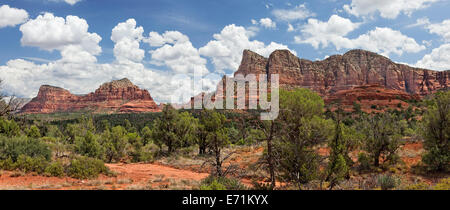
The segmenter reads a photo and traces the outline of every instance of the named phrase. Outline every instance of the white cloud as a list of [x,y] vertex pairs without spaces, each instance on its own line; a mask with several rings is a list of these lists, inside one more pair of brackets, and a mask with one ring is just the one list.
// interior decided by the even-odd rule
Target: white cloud
[[268,28],[272,29],[276,28],[276,23],[269,18],[261,18],[259,22],[261,26],[265,27],[263,28]]
[[71,5],[73,5],[81,1],[82,0],[64,0],[65,2]]
[[120,23],[114,27],[112,31],[111,40],[115,43],[114,50],[114,54],[118,62],[141,62],[145,55],[145,51],[140,48],[140,43],[143,38],[143,34],[144,30],[142,27],[136,27],[136,21],[133,19],[129,19],[125,22]]
[[208,69],[206,67],[207,59],[200,57],[199,51],[192,44],[187,36],[177,31],[168,31],[161,35],[156,32],[150,32],[149,38],[144,41],[153,46],[162,46],[154,50],[150,51],[150,53],[152,56],[152,63],[159,65],[163,64],[168,66],[172,70],[177,73],[184,74],[191,74],[193,73],[204,74],[208,73]]
[[427,25],[426,28],[430,31],[428,32],[433,33],[443,37],[444,38],[446,42],[450,42],[450,19],[447,19],[440,23],[432,24]]
[[288,24],[288,28],[287,31],[289,32],[293,32],[295,30],[292,24]]
[[410,28],[422,26],[426,26],[430,24],[430,22],[428,18],[426,17],[422,18],[420,18],[416,20],[416,23],[412,24],[406,26],[406,28]]
[[10,5],[2,5],[0,8],[0,28],[11,26],[12,27],[16,26],[16,25],[24,23],[28,18],[28,12],[22,9],[12,8],[8,6]]
[[331,43],[335,45],[337,49],[346,48],[349,44],[350,41],[346,38],[343,37],[360,26],[360,23],[353,23],[350,19],[343,18],[337,15],[332,15],[327,22],[323,22],[319,20],[311,18],[312,19],[308,19],[308,23],[301,28],[302,36],[295,36],[295,43],[304,43],[311,44],[317,50],[320,46],[325,49]]
[[330,43],[335,46],[337,50],[344,49],[360,48],[383,54],[383,55],[388,56],[392,53],[399,55],[403,55],[403,52],[415,53],[425,49],[425,46],[418,44],[414,39],[407,36],[398,31],[387,28],[383,28],[377,27],[373,30],[354,39],[346,37],[349,33],[358,28],[360,24],[351,22],[349,19],[343,18],[333,14],[327,22],[323,22],[315,19],[309,19],[307,24],[301,28],[301,35],[295,37],[295,43],[311,44],[315,49],[328,47]]
[[[74,16],[69,16],[64,19],[48,13],[39,16],[35,19],[28,22],[20,28],[23,34],[22,43],[26,46],[34,46],[44,50],[58,50],[63,58],[55,61],[40,60],[40,64],[22,59],[9,60],[6,65],[0,66],[0,78],[4,80],[3,90],[8,94],[15,94],[21,97],[35,97],[41,85],[46,84],[62,87],[76,94],[83,94],[94,91],[101,83],[126,77],[142,88],[148,89],[154,99],[158,102],[182,103],[201,92],[214,90],[221,78],[223,72],[219,70],[217,74],[209,74],[202,78],[193,77],[192,72],[198,72],[209,73],[206,67],[207,59],[200,56],[201,51],[214,60],[224,62],[225,67],[232,66],[235,71],[241,59],[243,49],[251,49],[267,57],[275,49],[287,49],[287,46],[273,42],[267,45],[262,42],[249,39],[257,32],[239,26],[231,25],[224,28],[220,34],[216,34],[213,40],[201,50],[194,47],[187,36],[177,31],[168,31],[164,33],[150,32],[148,37],[143,36],[143,27],[136,27],[136,21],[131,19],[117,25],[112,31],[111,39],[115,43],[114,50],[116,61],[102,64],[97,62],[96,56],[102,51],[98,45],[101,38],[96,34],[88,32],[88,26],[85,20]],[[150,63],[167,66],[168,70],[160,70],[144,67],[142,54],[139,45],[141,41],[146,42],[154,49],[150,51],[151,57]],[[220,44],[216,46],[210,44],[215,42]],[[226,62],[231,60],[231,64]]]
[[414,65],[418,67],[436,70],[450,70],[450,44],[444,44],[439,47],[434,49],[433,49],[431,53],[426,55]]
[[[46,13],[39,16],[35,19],[30,20],[19,27],[22,34],[21,42],[23,46],[29,46],[38,47],[41,49],[51,51],[56,50],[61,51],[62,56],[66,59],[71,60],[80,60],[79,56],[85,55],[88,61],[93,61],[94,56],[100,54],[102,50],[99,44],[101,37],[95,33],[89,33],[88,30],[89,26],[85,20],[76,16],[67,16],[65,19],[61,17],[57,17],[50,13]],[[81,52],[74,52],[76,51],[83,51]]]
[[276,9],[272,11],[272,13],[276,18],[280,20],[289,22],[292,21],[301,20],[305,19],[309,17],[315,16],[315,14],[311,12],[307,9],[305,4],[301,4],[291,9]]
[[74,5],[77,3],[83,1],[81,0],[50,0],[48,1],[57,2],[64,2],[73,6]]
[[412,53],[416,53],[426,49],[426,47],[417,43],[414,39],[403,34],[399,31],[393,30],[389,28],[382,28],[376,27],[374,30],[370,31],[366,34],[360,35],[357,39],[351,40],[353,44],[353,48],[361,48],[382,54],[388,56],[393,53],[401,55],[405,52]]
[[378,11],[381,17],[391,19],[395,19],[401,12],[409,16],[415,11],[429,7],[433,3],[440,0],[375,0],[352,0],[350,5],[347,4],[343,6],[344,10],[350,14],[358,17],[363,16],[371,16]]
[[[242,53],[244,49],[249,49],[258,53],[264,56],[269,56],[272,51],[276,49],[287,49],[289,48],[285,45],[280,44],[273,42],[267,46],[262,42],[255,40],[249,40],[253,33],[242,26],[237,26],[232,24],[223,28],[220,34],[213,34],[214,40],[210,41],[207,45],[199,49],[200,54],[211,58],[217,72],[221,72],[228,70],[236,71],[239,66],[242,57]],[[291,50],[292,53],[296,54],[296,51]]]

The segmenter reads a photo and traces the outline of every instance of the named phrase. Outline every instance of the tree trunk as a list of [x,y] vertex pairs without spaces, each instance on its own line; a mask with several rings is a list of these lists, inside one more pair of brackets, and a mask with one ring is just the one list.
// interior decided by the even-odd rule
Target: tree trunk
[[269,137],[267,141],[268,157],[269,174],[270,174],[271,187],[272,189],[275,188],[276,184],[274,167],[273,160],[272,143],[274,128],[274,123],[272,120],[271,126],[270,133]]

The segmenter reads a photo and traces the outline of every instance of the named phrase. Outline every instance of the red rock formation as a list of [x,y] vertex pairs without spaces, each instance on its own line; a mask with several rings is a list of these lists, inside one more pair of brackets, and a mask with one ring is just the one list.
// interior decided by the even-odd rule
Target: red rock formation
[[[450,71],[435,71],[411,67],[401,64],[397,64],[385,57],[368,51],[360,50],[352,50],[342,55],[334,55],[322,61],[311,61],[298,58],[287,50],[277,50],[272,53],[267,60],[253,52],[246,50],[245,49],[241,65],[235,74],[242,74],[246,75],[250,73],[257,74],[280,74],[280,86],[285,88],[300,87],[305,87],[316,91],[323,96],[332,94],[340,90],[347,90],[359,86],[377,84],[388,89],[398,90],[411,94],[425,95],[436,92],[436,90],[448,88],[450,76]],[[265,65],[265,71],[261,69]]]
[[95,92],[82,96],[71,94],[69,91],[62,88],[45,85],[40,87],[38,95],[21,109],[21,113],[42,113],[67,112],[85,110],[100,112],[155,112],[160,111],[159,107],[155,103],[147,90],[143,90],[133,84],[127,79],[123,79],[105,83],[98,88]]
[[241,74],[245,75],[250,74],[279,74],[280,87],[287,89],[298,87],[302,87],[312,89],[324,97],[327,103],[342,97],[343,103],[352,104],[359,96],[367,99],[370,98],[374,100],[391,100],[399,97],[406,100],[411,99],[416,99],[422,96],[435,92],[440,89],[445,89],[449,88],[450,71],[436,71],[411,67],[401,64],[397,64],[385,57],[368,51],[360,50],[352,50],[342,55],[335,55],[321,61],[311,61],[298,58],[287,50],[276,50],[267,59],[246,49],[243,53],[243,58],[239,68],[234,75]]

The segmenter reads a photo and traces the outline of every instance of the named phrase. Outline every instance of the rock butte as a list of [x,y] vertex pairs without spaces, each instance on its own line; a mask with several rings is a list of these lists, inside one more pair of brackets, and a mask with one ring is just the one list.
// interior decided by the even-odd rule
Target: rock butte
[[156,112],[160,111],[159,106],[155,103],[147,90],[142,90],[127,79],[122,79],[102,84],[95,92],[82,96],[71,94],[69,91],[62,88],[45,85],[40,86],[38,95],[34,98],[21,109],[21,113],[43,113],[66,112],[81,111],[86,110],[98,112],[114,113],[115,112]]
[[349,51],[343,55],[333,55],[321,61],[313,61],[302,59],[297,57],[287,50],[276,50],[267,58],[249,50],[244,50],[241,63],[234,75],[240,74],[244,75],[251,74],[259,75],[260,74],[279,74],[280,87],[286,89],[301,87],[313,90],[322,96],[327,103],[339,100],[343,104],[351,104],[355,101],[363,99],[376,100],[385,100],[402,99],[406,100],[417,99],[441,89],[447,89],[450,77],[450,71],[436,71],[412,67],[402,64],[398,64],[385,57],[372,52],[361,50],[353,50]]
[[[382,105],[394,106],[404,100],[419,99],[440,89],[448,89],[450,76],[450,71],[436,71],[412,67],[402,64],[398,64],[385,57],[372,52],[361,50],[352,50],[342,55],[333,55],[321,61],[312,61],[298,58],[287,50],[276,50],[267,58],[249,50],[244,50],[241,63],[234,75],[241,74],[245,75],[250,74],[279,74],[280,88],[290,89],[298,87],[309,88],[322,96],[327,104],[338,101],[345,105],[349,105],[356,101],[367,103],[374,101]],[[157,106],[147,90],[143,90],[133,84],[127,79],[122,79],[103,84],[95,92],[82,96],[77,96],[64,89],[45,85],[41,86],[38,95],[22,108],[21,113],[42,113],[65,112],[81,110],[93,110],[99,112],[159,112],[163,105]],[[195,97],[203,98],[204,93],[191,98],[191,106]]]

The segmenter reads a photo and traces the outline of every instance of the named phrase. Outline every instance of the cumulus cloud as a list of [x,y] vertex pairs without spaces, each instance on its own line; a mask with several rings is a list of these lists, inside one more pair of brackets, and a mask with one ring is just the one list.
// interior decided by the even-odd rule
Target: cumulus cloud
[[312,19],[308,19],[308,23],[304,25],[301,29],[302,36],[295,36],[295,43],[304,43],[311,44],[317,50],[320,46],[325,49],[331,43],[335,45],[337,49],[346,48],[346,46],[350,45],[350,40],[344,37],[349,33],[359,27],[360,23],[353,23],[350,19],[343,18],[337,15],[332,15],[327,22],[323,22],[319,20],[311,18]]
[[440,23],[430,24],[426,26],[430,33],[436,34],[443,37],[446,42],[450,42],[450,19],[447,19]]
[[193,46],[188,37],[180,32],[176,31],[166,31],[163,35],[156,32],[149,32],[149,38],[145,40],[151,46],[161,46],[158,48],[149,52],[152,56],[152,60],[151,60],[153,64],[161,65],[163,64],[167,66],[176,73],[183,74],[194,74],[192,73],[203,74],[201,75],[208,73],[208,69],[206,67],[207,60],[201,57],[197,48],[193,47]]
[[10,26],[11,27],[24,23],[28,18],[28,12],[22,9],[12,8],[8,5],[2,5],[0,8],[0,28],[6,27]]
[[114,50],[114,54],[117,61],[122,63],[127,62],[141,62],[145,55],[145,51],[142,49],[140,49],[140,43],[143,38],[144,29],[141,27],[136,27],[136,23],[135,19],[129,19],[125,22],[120,23],[114,27],[112,31],[111,40],[115,43]]
[[85,55],[88,61],[95,61],[95,55],[99,55],[102,51],[99,45],[101,38],[98,34],[88,32],[89,26],[85,20],[76,16],[67,16],[65,19],[61,17],[57,17],[50,13],[46,13],[31,20],[20,26],[20,30],[22,33],[21,44],[24,46],[29,46],[38,47],[41,49],[50,51],[57,50],[61,51],[64,58],[68,60],[80,60],[79,56]]
[[425,46],[418,44],[414,39],[407,36],[398,31],[388,28],[384,28],[378,27],[354,39],[347,38],[347,34],[359,27],[360,23],[354,23],[348,19],[333,14],[327,22],[323,22],[315,19],[309,19],[307,24],[301,28],[301,35],[295,37],[295,43],[311,44],[315,49],[328,47],[330,43],[335,46],[337,50],[343,49],[360,48],[383,54],[383,55],[388,56],[393,53],[400,55],[404,53],[402,52],[415,53],[425,49]]
[[[177,31],[167,31],[161,34],[157,32],[150,32],[147,38],[143,35],[145,30],[137,25],[135,19],[130,19],[115,26],[112,30],[111,39],[114,43],[114,53],[116,60],[110,63],[98,63],[96,57],[102,51],[98,44],[102,38],[94,33],[88,32],[88,25],[85,20],[75,16],[57,17],[47,12],[22,25],[22,45],[31,46],[50,51],[55,50],[61,52],[61,58],[54,61],[40,61],[40,64],[22,59],[9,60],[5,65],[0,66],[0,78],[4,80],[3,90],[8,94],[14,94],[21,97],[35,97],[41,85],[46,84],[62,87],[76,94],[84,94],[95,90],[101,83],[126,77],[142,88],[148,89],[153,97],[158,102],[180,103],[188,101],[190,97],[205,91],[213,91],[223,75],[223,71],[216,71],[200,77],[192,72],[205,74],[209,72],[206,66],[208,60],[201,56],[200,51],[214,60],[222,62],[229,69],[236,70],[241,58],[243,49],[250,49],[267,56],[275,49],[287,49],[287,46],[273,42],[267,45],[262,42],[250,39],[256,32],[239,26],[231,25],[224,28],[220,34],[216,34],[211,42],[199,50],[192,45],[188,36]],[[157,69],[146,67],[143,60],[145,52],[140,47],[140,42],[148,43],[152,49],[150,62],[154,64],[167,67],[167,70]],[[232,60],[232,64],[225,62]],[[218,42],[218,45],[210,44]]]
[[261,18],[259,22],[261,26],[265,27],[263,28],[268,28],[272,29],[276,28],[276,23],[269,18]]
[[[201,55],[211,58],[217,72],[221,72],[228,70],[236,71],[239,66],[242,56],[243,49],[249,49],[258,53],[264,56],[269,56],[272,51],[276,49],[289,49],[288,46],[273,42],[268,45],[266,45],[262,42],[255,40],[250,40],[253,33],[242,26],[237,26],[233,24],[223,27],[223,30],[218,34],[213,35],[214,39],[199,49]],[[296,54],[296,51],[291,50],[292,53]]]
[[431,69],[436,70],[450,70],[450,44],[444,44],[439,47],[434,49],[433,49],[431,53],[427,54],[420,60],[415,64],[415,66],[423,68]]
[[315,14],[311,12],[307,9],[305,4],[301,4],[291,9],[276,9],[272,11],[272,14],[279,20],[285,21],[289,22],[299,20],[303,20],[309,17],[315,16]]
[[347,4],[343,6],[344,10],[348,13],[357,17],[364,16],[371,16],[378,12],[382,18],[395,19],[401,12],[409,16],[415,11],[429,7],[433,3],[440,0],[379,0],[375,1],[371,0],[352,0],[351,5]]
[[351,40],[353,44],[353,48],[361,48],[380,53],[384,55],[389,56],[392,52],[398,55],[402,55],[404,51],[405,52],[412,53],[416,53],[426,49],[426,47],[417,43],[414,39],[403,34],[399,31],[394,30],[389,28],[382,28],[376,27],[375,29],[370,31],[366,34],[361,35],[357,39]]

